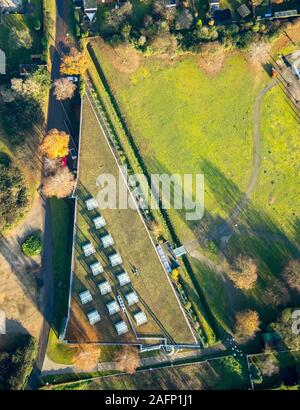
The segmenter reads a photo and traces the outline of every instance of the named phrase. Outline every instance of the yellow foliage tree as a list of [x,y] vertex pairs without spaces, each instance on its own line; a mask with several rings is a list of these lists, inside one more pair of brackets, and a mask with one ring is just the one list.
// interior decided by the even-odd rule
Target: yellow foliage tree
[[64,57],[61,64],[60,70],[61,74],[70,75],[83,75],[87,69],[88,67],[88,62],[86,57],[84,53],[79,51],[75,48],[72,48],[69,54],[65,56]]
[[236,336],[241,339],[248,339],[253,337],[259,330],[260,325],[260,321],[259,316],[257,312],[252,310],[244,310],[246,311],[238,312],[236,315]]
[[70,139],[69,135],[62,131],[58,131],[57,129],[53,129],[48,132],[41,145],[40,148],[42,154],[50,159],[54,159],[64,157],[68,154],[69,150],[68,145],[69,147],[69,139]]

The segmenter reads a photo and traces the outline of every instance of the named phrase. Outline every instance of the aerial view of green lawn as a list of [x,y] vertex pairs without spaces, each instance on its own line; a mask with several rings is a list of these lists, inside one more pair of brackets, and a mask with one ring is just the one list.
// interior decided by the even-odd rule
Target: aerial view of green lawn
[[[99,215],[96,211],[92,212],[87,211],[85,201],[91,197],[96,197],[98,192],[97,179],[101,172],[109,173],[117,178],[117,190],[120,184],[124,188],[124,181],[119,178],[119,170],[116,162],[104,137],[88,97],[84,101],[81,143],[80,172],[78,188],[78,202],[76,220],[76,235],[75,239],[71,312],[66,337],[68,341],[103,342],[117,343],[124,342],[139,343],[139,337],[165,338],[176,343],[196,344],[195,340],[169,282],[153,245],[136,209],[102,209],[101,213],[108,225],[99,231],[94,228],[93,218]],[[105,305],[121,294],[125,301],[125,294],[133,290],[139,295],[139,303],[128,308],[126,314],[131,316],[131,323],[134,323],[133,315],[140,310],[145,311],[149,322],[140,327],[136,327],[136,337],[130,330],[127,334],[118,336],[113,325],[122,319],[127,322],[127,318],[122,311],[110,317]],[[96,308],[100,314],[101,321],[93,326],[89,325],[86,315],[92,308]],[[93,296],[93,301],[85,306],[80,303],[79,293],[88,289]],[[117,251],[123,259],[122,266],[111,267],[109,263],[109,256]],[[103,273],[93,277],[89,265],[97,260],[100,261],[104,269]],[[131,283],[120,287],[116,276],[125,270],[130,275]],[[82,246],[91,241],[97,252],[94,256],[84,257]],[[111,282],[112,292],[102,296],[97,286],[105,280]],[[110,233],[115,243],[106,249],[101,246],[100,236]],[[128,322],[129,330],[132,325]],[[140,274],[135,274],[136,269]]]
[[[299,122],[280,86],[273,84],[265,71],[251,66],[244,53],[229,53],[216,72],[210,73],[206,72],[199,56],[186,55],[175,58],[165,57],[143,57],[126,46],[113,49],[98,39],[90,41],[93,51],[99,62],[149,173],[188,174],[203,173],[205,178],[205,212],[203,220],[192,223],[186,221],[184,213],[171,209],[168,213],[180,241],[188,246],[197,237],[202,238],[202,249],[196,244],[197,251],[189,258],[194,275],[220,327],[231,332],[234,328],[234,316],[237,310],[243,307],[257,307],[263,327],[278,314],[278,306],[268,306],[265,296],[269,285],[280,273],[287,260],[299,253],[294,243],[297,224],[296,203],[296,194],[284,195],[296,183],[299,170]],[[253,257],[259,265],[259,281],[252,292],[237,290],[218,268],[221,233],[214,241],[213,263],[208,263],[201,255],[208,255],[205,238],[220,229],[230,217],[248,190],[250,199],[236,215],[237,234],[231,237],[224,255],[229,263],[239,254]],[[255,183],[248,188],[255,169],[254,155],[258,156],[254,140],[254,105],[258,105],[257,119],[259,130],[259,165]],[[265,236],[269,238],[272,246],[263,254]],[[248,230],[251,225],[251,232],[261,232],[254,241]],[[293,298],[290,303],[297,304],[298,300]]]

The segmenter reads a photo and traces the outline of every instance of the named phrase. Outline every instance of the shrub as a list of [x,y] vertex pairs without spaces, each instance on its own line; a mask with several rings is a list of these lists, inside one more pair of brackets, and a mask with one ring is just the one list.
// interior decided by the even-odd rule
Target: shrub
[[0,152],[0,231],[9,227],[13,224],[18,217],[22,215],[28,203],[27,196],[27,189],[20,171],[13,163],[11,159],[7,154]]
[[24,241],[21,247],[23,252],[25,255],[30,257],[35,256],[40,254],[42,249],[42,244],[41,240],[37,235],[33,234],[32,234]]

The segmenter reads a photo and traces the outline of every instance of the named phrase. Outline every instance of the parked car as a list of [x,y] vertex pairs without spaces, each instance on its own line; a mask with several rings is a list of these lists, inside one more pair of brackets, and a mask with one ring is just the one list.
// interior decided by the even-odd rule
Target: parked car
[[70,151],[69,150],[72,160],[78,159],[77,158],[77,152],[75,148],[71,148]]
[[66,167],[67,165],[67,157],[62,157],[61,160],[61,167]]
[[67,79],[72,82],[77,83],[78,81],[78,77],[74,76],[67,76]]

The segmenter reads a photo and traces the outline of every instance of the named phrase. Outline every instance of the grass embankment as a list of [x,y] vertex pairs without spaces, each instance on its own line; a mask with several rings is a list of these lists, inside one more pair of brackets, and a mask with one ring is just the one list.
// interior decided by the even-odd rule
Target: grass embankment
[[123,375],[101,378],[91,381],[84,381],[77,383],[72,383],[61,386],[51,386],[50,389],[65,390],[145,390],[149,389],[154,390],[195,390],[218,389],[222,390],[237,389],[249,389],[249,378],[245,359],[239,361],[231,357],[212,360],[205,362],[186,365],[175,366],[170,368],[154,369],[151,371],[146,371],[138,372],[132,375]]
[[70,274],[73,226],[73,219],[72,210],[73,204],[64,200],[60,200],[53,198],[50,199],[51,213],[52,234],[53,248],[53,277],[54,285],[53,326],[56,331],[60,332],[63,318],[66,317],[67,313],[69,286]]

